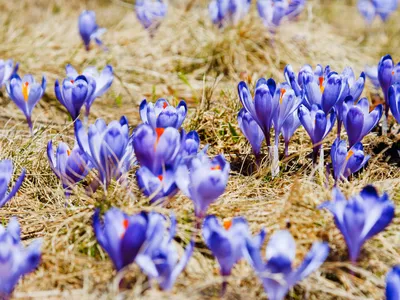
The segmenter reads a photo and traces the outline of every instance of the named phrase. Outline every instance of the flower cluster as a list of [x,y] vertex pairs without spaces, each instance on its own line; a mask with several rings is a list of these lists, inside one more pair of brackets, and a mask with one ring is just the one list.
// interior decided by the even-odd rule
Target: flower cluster
[[398,5],[398,0],[384,0],[386,1],[378,0],[359,0],[357,6],[359,11],[364,18],[367,23],[371,24],[377,16],[384,22],[388,20],[391,14],[397,9]]

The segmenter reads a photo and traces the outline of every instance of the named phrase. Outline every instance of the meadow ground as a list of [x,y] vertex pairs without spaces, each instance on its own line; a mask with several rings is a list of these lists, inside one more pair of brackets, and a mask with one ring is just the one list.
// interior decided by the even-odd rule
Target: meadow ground
[[[274,77],[278,82],[283,80],[283,67],[290,62],[296,71],[305,63],[328,65],[339,72],[346,66],[352,66],[358,75],[366,64],[377,64],[382,55],[391,53],[395,61],[400,61],[400,12],[395,13],[387,24],[376,22],[367,30],[356,9],[354,0],[310,0],[298,23],[282,25],[274,43],[258,17],[253,4],[251,12],[237,28],[222,32],[213,26],[208,18],[206,1],[172,0],[168,15],[154,39],[150,39],[136,19],[131,4],[121,1],[36,0],[12,1],[0,0],[0,58],[12,58],[20,63],[20,74],[31,73],[38,79],[44,73],[48,81],[46,93],[33,112],[35,135],[31,137],[22,114],[2,90],[0,120],[0,158],[12,158],[18,175],[23,167],[27,169],[27,177],[18,195],[0,210],[0,218],[5,224],[11,216],[17,216],[22,225],[23,240],[27,243],[38,236],[44,239],[42,263],[37,271],[27,276],[16,289],[14,295],[18,299],[107,299],[119,296],[148,299],[208,299],[217,297],[221,281],[216,264],[200,237],[192,259],[170,293],[161,293],[155,288],[149,289],[146,279],[134,265],[124,275],[134,280],[129,290],[120,290],[109,258],[96,242],[91,226],[91,217],[95,206],[116,206],[129,213],[153,209],[166,214],[173,210],[179,222],[179,247],[184,248],[192,230],[193,206],[190,200],[179,194],[164,208],[152,208],[138,190],[132,169],[128,194],[124,187],[112,185],[106,198],[100,191],[92,197],[85,196],[83,186],[78,186],[67,208],[61,186],[49,166],[45,149],[48,141],[73,143],[73,124],[54,96],[54,81],[65,77],[64,68],[68,62],[80,70],[91,64],[101,69],[107,64],[114,66],[115,78],[110,91],[92,106],[90,122],[100,117],[110,121],[126,114],[133,128],[139,123],[138,104],[144,97],[151,101],[163,96],[174,103],[183,98],[190,104],[189,116],[183,126],[187,130],[198,129],[203,145],[210,144],[210,154],[224,153],[233,166],[226,193],[208,210],[222,219],[240,215],[246,217],[254,233],[265,227],[269,234],[290,224],[290,230],[298,243],[296,262],[301,260],[315,240],[329,241],[331,249],[327,262],[316,272],[296,286],[287,297],[294,299],[383,299],[385,276],[390,267],[400,262],[400,219],[398,215],[388,229],[366,244],[358,266],[348,263],[345,244],[329,213],[315,208],[330,197],[331,177],[328,188],[321,177],[312,175],[310,140],[302,128],[296,133],[290,146],[291,159],[282,162],[280,175],[272,180],[268,161],[259,172],[250,175],[251,150],[238,128],[236,116],[241,106],[236,91],[237,83],[244,78],[252,84],[261,76]],[[399,145],[399,126],[394,124],[388,137],[381,137],[379,127],[364,139],[364,145],[372,157],[365,171],[339,186],[348,195],[355,193],[368,183],[372,183],[382,192],[388,192],[400,210],[400,159],[395,147]],[[226,296],[227,299],[266,299],[262,286],[247,263],[243,261],[235,267]],[[82,9],[96,10],[99,25],[108,29],[103,39],[110,51],[94,48],[88,52],[83,49],[77,28],[77,19]],[[369,82],[363,94],[375,102],[380,100]],[[335,137],[333,131],[324,142],[328,150]]]

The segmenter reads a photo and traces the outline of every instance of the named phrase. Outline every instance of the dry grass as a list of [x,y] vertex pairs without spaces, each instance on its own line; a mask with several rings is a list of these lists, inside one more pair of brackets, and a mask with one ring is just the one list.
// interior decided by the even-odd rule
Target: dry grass
[[[17,173],[23,167],[27,169],[27,176],[18,196],[0,210],[0,220],[6,221],[15,214],[22,224],[23,239],[27,241],[41,236],[44,240],[42,263],[38,270],[24,279],[15,291],[14,298],[59,299],[107,299],[116,297],[160,299],[205,299],[217,297],[220,280],[215,262],[201,240],[185,272],[179,277],[173,292],[165,294],[150,288],[135,265],[125,275],[135,278],[133,287],[126,291],[118,291],[118,279],[107,256],[96,243],[91,227],[91,216],[96,205],[117,206],[128,212],[152,209],[138,192],[132,171],[129,194],[122,186],[112,186],[106,200],[100,192],[90,199],[79,186],[67,208],[61,187],[48,165],[45,146],[48,140],[73,142],[73,127],[53,93],[54,80],[63,78],[65,64],[70,63],[81,70],[89,64],[101,68],[108,63],[114,66],[116,77],[111,89],[102,99],[97,99],[91,112],[91,121],[100,116],[110,122],[125,113],[134,127],[138,124],[138,103],[142,98],[153,99],[164,96],[173,101],[183,98],[190,103],[190,117],[184,124],[185,129],[199,129],[204,145],[209,142],[211,153],[223,152],[231,162],[233,171],[225,194],[208,211],[223,218],[241,215],[247,218],[254,233],[264,226],[270,234],[290,223],[290,229],[298,244],[298,262],[316,239],[329,241],[331,251],[328,261],[317,271],[289,292],[292,299],[379,299],[383,297],[384,277],[389,268],[400,261],[400,220],[397,216],[389,229],[366,244],[359,264],[355,267],[348,263],[344,242],[328,213],[316,210],[317,205],[331,196],[329,190],[318,177],[311,177],[310,154],[310,142],[303,129],[297,132],[289,149],[294,154],[289,162],[283,162],[281,176],[271,180],[268,164],[257,173],[247,177],[250,148],[241,135],[234,137],[229,129],[229,123],[239,132],[235,116],[240,107],[235,87],[242,77],[253,83],[259,76],[272,76],[279,81],[283,80],[283,67],[290,62],[296,71],[305,63],[329,65],[336,71],[350,64],[358,74],[365,64],[376,64],[382,54],[391,53],[400,61],[398,13],[385,26],[378,22],[366,31],[352,1],[315,0],[310,2],[299,22],[283,25],[272,48],[269,35],[256,15],[255,8],[237,29],[229,29],[222,33],[211,25],[206,10],[207,1],[197,1],[189,12],[183,13],[190,0],[177,1],[155,38],[151,40],[136,20],[133,11],[121,1],[86,1],[86,5],[77,0],[0,1],[0,58],[12,58],[20,62],[20,73],[45,74],[49,80],[46,94],[34,111],[35,136],[31,138],[21,112],[4,94],[1,98],[0,129],[0,158],[13,158]],[[399,162],[388,161],[388,155],[379,151],[391,146],[399,138],[392,134],[386,139],[372,132],[364,141],[368,150],[373,156],[366,171],[352,181],[340,184],[347,194],[357,193],[366,183],[373,183],[381,191],[388,191],[400,209],[400,175]],[[98,49],[85,52],[77,32],[77,17],[83,8],[95,9],[100,25],[109,29],[103,38],[110,51],[105,53]],[[243,261],[234,269],[226,299],[254,299],[265,298],[261,285],[247,264]],[[172,209],[180,222],[179,235],[185,241],[191,233],[193,209],[191,201],[182,196],[177,196],[167,209],[157,209],[166,214]],[[326,150],[334,138],[333,132],[326,141]],[[372,86],[367,86],[365,96],[373,93]]]

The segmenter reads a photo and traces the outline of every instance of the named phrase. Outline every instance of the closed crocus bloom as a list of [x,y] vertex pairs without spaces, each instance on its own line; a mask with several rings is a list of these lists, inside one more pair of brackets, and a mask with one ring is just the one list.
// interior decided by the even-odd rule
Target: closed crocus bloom
[[366,164],[370,157],[369,155],[365,155],[363,150],[363,146],[360,142],[356,144],[348,150],[346,141],[342,140],[336,139],[332,146],[330,154],[331,156],[332,164],[334,175],[335,182],[342,178],[348,178],[352,174],[356,172],[362,168]]
[[262,243],[248,239],[244,248],[244,255],[257,273],[262,283],[269,300],[280,300],[285,298],[285,296],[294,285],[308,276],[320,267],[327,258],[329,251],[329,247],[327,243],[315,242],[310,250],[305,257],[303,261],[296,269],[292,267],[296,252],[296,244],[290,232],[286,230],[282,230],[273,234],[267,246],[266,253],[267,262],[264,262],[261,253]]
[[381,104],[376,106],[370,113],[369,102],[367,98],[361,98],[356,105],[350,95],[344,102],[342,112],[342,118],[348,137],[350,147],[361,141],[378,123],[382,115],[383,111],[383,107]]
[[288,8],[288,4],[287,0],[257,0],[257,6],[259,15],[263,21],[264,25],[269,28],[273,33],[281,22],[283,18],[286,14]]
[[133,145],[136,158],[140,165],[140,166],[148,168],[153,174],[157,175],[161,174],[162,170],[173,165],[177,156],[180,151],[181,143],[181,137],[177,129],[171,127],[165,128],[157,128],[155,131],[150,125],[142,124],[135,130],[133,141]]
[[280,97],[280,93],[275,93],[276,89],[276,82],[272,79],[267,80],[262,78],[257,81],[255,91],[254,99],[253,101],[248,87],[246,83],[242,81],[238,85],[238,90],[239,98],[243,106],[246,110],[258,124],[263,132],[266,139],[267,146],[270,146],[270,138],[271,134],[270,131],[272,127],[273,123],[273,119],[279,105]]
[[148,231],[151,226],[150,222],[149,213],[143,212],[130,216],[115,208],[111,208],[104,214],[104,221],[101,221],[100,216],[100,212],[97,208],[93,217],[93,226],[96,238],[101,247],[108,253],[117,271],[119,271],[130,264],[134,262],[137,256],[142,250],[148,236]]
[[[96,88],[92,93],[89,87],[90,93],[90,97],[85,98],[85,109],[86,107],[85,115],[86,119],[89,115],[90,109],[95,99],[101,97],[107,92],[111,85],[114,77],[113,73],[113,69],[111,65],[107,65],[99,74],[96,67],[90,66],[83,70],[82,75],[87,79],[88,85]],[[66,67],[66,73],[68,80],[76,81],[80,76],[76,70],[69,64]]]
[[86,49],[88,52],[90,49],[90,44],[93,39],[98,45],[102,46],[103,44],[100,38],[102,34],[107,30],[103,28],[99,28],[96,21],[96,15],[94,11],[85,10],[79,15],[78,25],[80,34]]
[[357,261],[361,248],[366,241],[382,231],[390,224],[394,216],[395,210],[394,204],[389,198],[388,194],[384,193],[381,197],[373,186],[367,185],[358,195],[354,196],[347,201],[344,195],[335,187],[332,195],[333,201],[328,201],[322,204],[319,208],[326,208],[333,214],[335,223],[338,228],[341,232],[347,245],[350,259],[354,264]]
[[378,79],[384,95],[385,101],[385,111],[386,121],[388,118],[389,108],[388,91],[389,89],[392,84],[393,76],[395,73],[393,69],[394,69],[394,63],[391,56],[390,55],[386,55],[381,58],[381,59],[378,65]]
[[282,129],[281,127],[281,132],[284,139],[285,147],[285,156],[289,156],[289,152],[288,148],[290,140],[294,133],[298,128],[301,124],[298,114],[298,110],[295,110],[292,114],[288,116],[288,117],[283,124]]
[[100,183],[107,189],[113,177],[118,180],[119,178],[127,172],[128,172],[133,162],[134,154],[133,156],[132,138],[129,134],[128,122],[126,117],[121,117],[120,121],[113,121],[107,125],[103,119],[96,120],[95,124],[90,125],[87,133],[81,121],[76,119],[75,126],[75,134],[79,147],[86,155],[89,160],[98,171]]
[[[298,96],[298,97],[302,95],[302,87],[301,89],[300,84],[298,81],[295,73],[291,65],[287,64],[284,70],[284,74],[286,82],[286,83],[290,85],[290,86],[293,90],[296,96]],[[301,86],[303,81],[304,80],[301,80]]]
[[298,112],[299,118],[301,123],[307,132],[311,139],[313,146],[313,162],[315,165],[317,158],[318,152],[322,145],[323,140],[332,129],[335,122],[335,113],[333,110],[328,117],[323,110],[321,110],[319,106],[315,105],[312,106],[311,110],[308,110],[304,105],[300,105]]
[[289,19],[290,20],[296,19],[304,9],[305,7],[306,0],[290,0],[289,3],[288,7],[286,11],[286,15]]
[[27,120],[31,133],[33,129],[32,126],[32,122],[31,118],[33,109],[42,97],[45,91],[46,87],[46,80],[44,76],[42,78],[42,83],[40,84],[36,82],[32,75],[26,75],[21,79],[17,74],[13,74],[7,86],[7,92],[12,101],[17,105],[24,114]]
[[326,76],[320,75],[317,82],[315,74],[305,73],[303,78],[303,82],[305,93],[306,99],[310,106],[315,104],[320,105],[325,113],[329,113],[339,100],[341,95],[342,89],[342,80],[341,76],[336,73],[332,72]]
[[209,12],[212,22],[217,25],[221,28],[227,26],[233,25],[234,26],[238,24],[240,20],[244,18],[247,14],[249,10],[251,4],[251,0],[212,0],[209,5]]
[[378,67],[376,66],[370,66],[366,65],[364,68],[364,72],[366,76],[371,82],[376,90],[380,88],[380,83],[378,77]]
[[376,12],[384,22],[386,22],[390,15],[397,9],[398,5],[398,0],[372,0],[373,5],[376,7]]
[[162,203],[167,200],[173,197],[178,191],[178,189],[175,183],[175,179],[173,170],[169,169],[164,171],[158,175],[153,174],[147,167],[140,167],[136,173],[137,182],[140,189],[146,197],[150,198],[150,203]]
[[211,160],[205,155],[192,158],[190,167],[183,163],[178,166],[175,175],[175,181],[180,190],[194,202],[195,214],[198,219],[204,218],[210,204],[217,200],[217,198],[223,194],[225,190],[229,176],[230,166],[229,164],[221,154]]
[[176,232],[176,219],[171,215],[171,224],[169,230],[167,231],[164,225],[164,220],[162,220],[158,214],[152,213],[149,218],[153,228],[148,228],[147,240],[143,252],[138,255],[136,261],[143,271],[149,278],[157,281],[161,289],[166,291],[171,290],[179,274],[183,271],[192,255],[194,247],[194,240],[190,241],[184,253],[180,259],[175,245],[173,240]]
[[275,133],[275,145],[278,146],[279,142],[279,136],[284,123],[298,108],[302,101],[301,97],[296,97],[294,91],[290,89],[288,85],[282,84],[277,89],[275,93],[278,93],[279,97],[279,104],[274,115],[273,121]]
[[17,72],[18,68],[18,62],[13,68],[13,60],[10,59],[10,60],[5,61],[1,59],[0,60],[0,88],[2,88],[10,78],[11,76]]
[[179,129],[184,121],[186,117],[187,113],[187,106],[184,100],[180,101],[176,108],[169,104],[166,99],[161,98],[156,101],[155,104],[146,101],[146,98],[141,102],[139,110],[141,119],[143,123],[152,126],[154,129],[159,128],[175,127],[173,128]]
[[71,151],[67,144],[61,142],[58,146],[54,155],[53,147],[51,139],[47,146],[47,153],[49,161],[50,166],[53,171],[57,177],[61,180],[67,198],[70,195],[72,186],[81,181],[86,177],[91,167],[89,163],[88,159],[85,153],[76,145]]
[[96,87],[96,82],[93,80],[88,81],[86,77],[81,75],[74,79],[64,79],[61,88],[57,79],[55,85],[55,93],[58,100],[67,110],[71,116],[74,121],[79,116],[82,106],[88,101],[89,101],[95,91]]
[[373,22],[376,16],[376,8],[374,4],[373,4],[371,0],[359,0],[357,4],[357,7],[360,13],[364,18],[367,23],[370,24]]
[[229,276],[234,266],[239,260],[243,258],[243,254],[242,250],[245,244],[247,237],[251,236],[246,220],[241,217],[236,217],[231,220],[224,221],[222,225],[214,215],[210,215],[205,218],[202,230],[203,237],[207,246],[218,261],[220,268],[220,272],[221,276]]
[[144,28],[149,30],[149,31],[152,36],[159,26],[162,20],[165,16],[167,12],[167,3],[161,0],[140,0],[135,2],[135,7],[136,15],[139,21],[143,26]]
[[389,300],[396,300],[400,299],[400,265],[396,265],[398,266],[393,267],[387,275],[386,282],[386,299]]
[[20,227],[17,219],[13,217],[9,222],[7,228],[0,224],[0,299],[10,299],[11,294],[13,291],[20,278],[34,271],[39,264],[41,256],[41,249],[42,240],[36,240],[26,247],[21,243],[20,234]]
[[200,147],[200,140],[199,136],[197,132],[193,130],[186,134],[185,133],[185,137],[182,142],[182,156],[185,157],[192,157],[197,155]]
[[393,116],[397,121],[398,122],[400,123],[400,84],[395,84],[389,88],[389,106]]
[[21,174],[17,180],[14,186],[9,193],[7,193],[8,187],[11,180],[11,178],[13,174],[13,165],[11,160],[4,160],[0,161],[0,208],[6,204],[11,198],[13,198],[18,191],[25,177],[25,173],[26,173],[25,169],[23,169]]
[[261,129],[257,123],[253,118],[249,112],[244,108],[242,108],[239,113],[237,118],[239,126],[242,132],[251,145],[257,164],[261,163],[260,162],[260,153],[261,145],[265,137]]

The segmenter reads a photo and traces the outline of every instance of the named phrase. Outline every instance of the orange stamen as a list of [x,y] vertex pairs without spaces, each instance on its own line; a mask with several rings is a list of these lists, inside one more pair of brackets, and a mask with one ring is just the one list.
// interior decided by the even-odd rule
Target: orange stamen
[[284,94],[286,93],[286,89],[282,88],[281,87],[280,94],[280,103],[282,104]]
[[168,106],[167,102],[164,102],[163,105],[163,109],[164,109]]
[[70,80],[71,83],[74,84],[74,80]]
[[395,73],[394,69],[392,72],[392,75],[396,74]]
[[29,97],[29,84],[30,83],[26,82],[22,85],[22,92],[25,102],[27,102]]
[[223,223],[223,227],[224,225],[225,230],[229,230],[232,225],[232,221],[231,219],[227,219],[229,220],[225,220]]
[[128,228],[129,222],[127,219],[124,219],[123,222],[123,226],[125,230]]
[[325,77],[321,76],[319,78],[319,84],[321,93],[323,93],[325,88],[323,84],[324,84],[324,78]]
[[220,165],[218,165],[214,167],[211,167],[211,170],[221,170],[221,169]]
[[67,155],[70,156],[71,152],[71,150],[69,149],[67,149]]
[[163,175],[158,175],[160,176],[157,176],[160,181],[164,180],[163,179]]
[[354,154],[355,153],[351,150],[350,150],[347,155],[346,157],[346,161],[350,159]]

